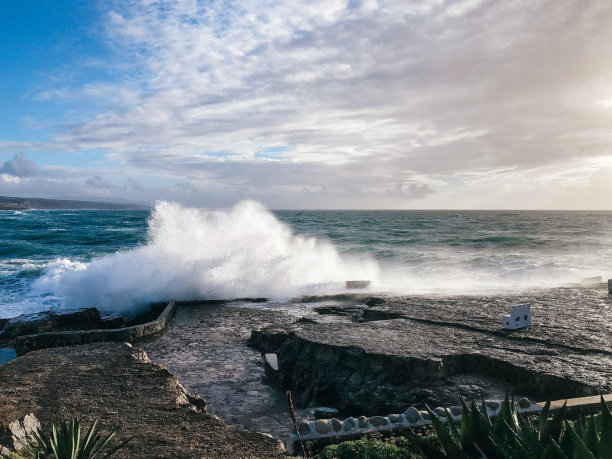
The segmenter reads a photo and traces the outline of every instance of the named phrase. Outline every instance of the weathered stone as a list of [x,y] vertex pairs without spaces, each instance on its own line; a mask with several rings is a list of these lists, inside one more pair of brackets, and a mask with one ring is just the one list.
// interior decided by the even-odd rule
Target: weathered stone
[[315,431],[320,434],[326,434],[330,432],[331,432],[331,426],[329,421],[327,420],[319,420],[315,421]]
[[386,417],[380,416],[374,416],[369,418],[369,421],[372,426],[376,427],[383,426],[388,424],[388,421]]
[[205,402],[195,395],[189,393],[169,371],[144,359],[142,350],[120,343],[99,343],[80,346],[64,347],[34,351],[16,359],[0,368],[0,416],[4,419],[18,419],[26,413],[32,413],[39,419],[44,431],[48,431],[53,423],[78,417],[83,418],[86,429],[96,417],[103,431],[120,428],[112,444],[134,437],[117,456],[130,458],[153,457],[205,457],[216,458],[239,457],[277,457],[283,450],[276,440],[256,433],[230,427],[217,417],[204,413]]
[[428,421],[431,420],[429,413],[425,411],[419,411],[421,418]]
[[0,334],[0,341],[6,341],[16,337],[52,331],[67,330],[85,330],[109,328],[114,328],[117,324],[121,325],[124,319],[120,316],[107,317],[107,320],[103,320],[98,310],[94,308],[83,308],[81,309],[57,311],[48,311],[31,314],[25,314],[11,318],[5,324]]
[[8,446],[12,446],[15,450],[20,451],[25,447],[26,442],[35,440],[34,436],[41,427],[40,423],[33,413],[31,413],[22,418],[9,423],[8,425],[8,429],[11,435],[12,445],[5,445]]
[[442,417],[446,418],[447,415],[443,407],[437,407],[432,410],[432,411],[438,418]]
[[346,289],[361,289],[365,288],[370,285],[371,281],[369,280],[354,280],[350,281],[346,281]]
[[414,407],[410,407],[406,410],[405,410],[404,414],[409,422],[411,423],[415,423],[419,421],[420,419],[420,415],[419,411],[415,408]]
[[402,421],[402,416],[398,414],[389,414],[388,417],[391,423],[396,424],[401,423]]
[[451,406],[449,410],[452,415],[454,416],[458,416],[462,414],[462,407],[456,406]]
[[355,419],[351,417],[347,418],[343,421],[343,430],[346,431],[347,431],[351,430],[356,426]]
[[339,419],[335,418],[332,418],[331,420],[331,424],[334,431],[336,432],[340,431],[342,427],[342,423]]
[[366,428],[368,425],[368,421],[366,417],[364,416],[360,416],[358,419],[358,423],[359,427],[364,428]]
[[521,408],[525,409],[530,407],[531,405],[531,403],[529,399],[524,397],[518,401],[518,406]]
[[298,431],[302,436],[307,435],[311,433],[311,429],[310,422],[308,421],[301,421],[297,424],[298,428]]
[[[363,320],[345,320],[347,313],[351,319],[355,301],[338,301],[327,310],[326,320],[316,324],[291,324],[285,333],[285,340],[276,348],[288,365],[277,379],[284,385],[301,387],[304,399],[298,400],[304,406],[321,403],[332,397],[341,411],[358,411],[366,415],[395,412],[408,406],[450,406],[459,404],[462,396],[471,399],[491,397],[506,388],[511,392],[524,394],[532,398],[576,397],[612,391],[612,380],[593,368],[612,366],[612,344],[605,335],[605,329],[598,330],[589,324],[601,323],[601,313],[605,300],[601,294],[600,290],[579,289],[554,289],[522,294],[519,301],[532,303],[537,310],[538,323],[520,331],[504,332],[498,324],[499,315],[506,311],[509,304],[517,303],[517,297],[512,295],[485,297],[385,297],[363,309]],[[571,323],[572,335],[555,325]],[[260,332],[264,343],[267,330]],[[343,320],[333,321],[334,314]],[[589,321],[576,320],[585,316]],[[539,324],[554,324],[544,328]]]
[[486,406],[493,411],[497,411],[498,407],[499,409],[500,404],[499,402],[492,400],[490,400],[485,402]]

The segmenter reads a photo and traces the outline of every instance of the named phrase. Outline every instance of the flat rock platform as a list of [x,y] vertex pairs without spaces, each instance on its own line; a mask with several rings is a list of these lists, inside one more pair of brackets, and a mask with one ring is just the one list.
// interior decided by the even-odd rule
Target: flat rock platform
[[79,417],[88,425],[97,417],[102,428],[108,430],[119,429],[116,442],[135,436],[116,456],[128,458],[151,457],[198,457],[217,458],[240,457],[276,457],[283,454],[283,448],[279,441],[267,436],[228,426],[215,416],[206,413],[206,401],[189,393],[167,369],[152,363],[144,352],[127,344],[115,343],[97,343],[84,345],[33,351],[0,367],[0,418],[6,423],[33,413],[40,421],[44,430],[50,429],[51,423]]

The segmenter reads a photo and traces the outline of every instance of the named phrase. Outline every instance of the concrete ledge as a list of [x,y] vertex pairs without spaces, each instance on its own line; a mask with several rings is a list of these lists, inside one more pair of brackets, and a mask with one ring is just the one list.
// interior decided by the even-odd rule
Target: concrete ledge
[[[601,397],[603,396],[605,402],[608,404],[612,403],[612,394],[606,394],[608,395],[601,395],[568,399],[564,400],[560,400],[552,401],[551,404],[550,409],[553,410],[561,409],[565,404],[568,409],[577,408],[588,408],[599,407],[601,401]],[[546,402],[541,402],[537,405],[544,406]]]
[[18,357],[32,351],[47,348],[84,344],[96,342],[111,341],[128,342],[162,331],[167,325],[175,314],[177,303],[173,299],[156,319],[147,323],[114,329],[90,330],[64,331],[49,332],[16,337],[14,347]]

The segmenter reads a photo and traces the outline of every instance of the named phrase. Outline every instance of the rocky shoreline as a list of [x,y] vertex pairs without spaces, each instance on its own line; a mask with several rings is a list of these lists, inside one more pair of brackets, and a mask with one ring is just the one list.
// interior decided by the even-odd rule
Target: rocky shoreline
[[[610,317],[612,302],[604,287],[566,288],[534,291],[513,295],[441,297],[407,297],[352,295],[298,299],[284,304],[266,303],[260,299],[229,303],[199,302],[179,303],[173,319],[164,323],[164,331],[134,340],[140,351],[123,344],[97,343],[31,352],[0,368],[0,416],[24,417],[31,410],[43,423],[92,412],[110,427],[140,426],[135,414],[109,415],[105,412],[122,413],[126,402],[122,393],[140,386],[140,415],[149,416],[149,407],[156,407],[150,387],[156,385],[156,372],[165,371],[164,387],[173,387],[168,399],[178,400],[176,390],[203,397],[209,410],[218,416],[215,431],[246,456],[265,457],[281,454],[278,443],[259,433],[247,441],[224,423],[237,426],[239,432],[261,431],[286,440],[291,431],[284,391],[291,388],[300,419],[314,420],[313,408],[321,404],[340,410],[336,416],[372,416],[401,413],[411,406],[418,408],[456,405],[462,399],[501,399],[506,390],[518,397],[543,400],[612,392],[612,324]],[[184,457],[213,456],[220,447],[209,433],[211,453],[203,453],[208,446],[191,438],[189,431],[205,428],[181,411],[174,414],[187,426],[181,433],[192,450],[182,450],[177,432],[167,432],[166,449],[160,447],[158,456],[171,455],[175,447]],[[533,325],[527,329],[507,331],[501,329],[501,317],[513,303],[532,303]],[[159,370],[138,373],[111,366],[113,353],[125,361],[139,362],[133,355],[147,355]],[[64,368],[71,368],[76,383],[71,389],[82,402],[74,403],[56,393]],[[103,383],[116,388],[111,391],[100,390],[92,378],[77,375],[94,371],[108,372]],[[19,391],[20,385],[28,387],[38,364],[41,372],[55,377],[43,379],[36,390]],[[144,439],[156,431],[154,414],[142,434]],[[0,341],[7,342],[7,320],[0,323]],[[175,404],[162,409],[195,411],[190,407]],[[137,442],[129,457],[138,457]]]
[[118,430],[116,444],[134,437],[116,456],[125,458],[146,457],[276,457],[283,454],[284,448],[279,441],[267,436],[228,426],[216,416],[207,413],[205,401],[185,389],[178,379],[165,368],[151,362],[143,351],[124,343],[96,343],[35,351],[16,359],[0,368],[0,417],[5,425],[32,412],[45,429],[62,420],[80,417],[90,423],[97,418],[106,430]]
[[606,292],[595,289],[560,289],[520,295],[520,300],[531,302],[536,320],[532,327],[511,331],[501,329],[501,316],[519,297],[511,296],[438,298],[434,297],[384,298],[369,298],[361,305],[321,307],[314,309],[326,317],[327,321],[305,320],[252,332],[251,343],[264,354],[276,354],[278,369],[268,368],[267,374],[282,387],[292,388],[300,405],[322,404],[331,405],[350,415],[398,412],[410,405],[428,404],[432,406],[457,404],[462,398],[501,397],[506,390],[538,400],[583,396],[612,392],[612,368],[611,327],[607,320],[611,304]]

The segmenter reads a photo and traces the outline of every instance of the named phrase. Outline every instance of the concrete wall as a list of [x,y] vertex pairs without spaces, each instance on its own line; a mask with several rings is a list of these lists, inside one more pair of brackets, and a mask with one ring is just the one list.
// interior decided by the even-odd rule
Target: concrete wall
[[162,331],[167,325],[175,314],[176,308],[176,301],[170,301],[158,318],[150,322],[127,327],[114,329],[92,330],[66,331],[49,332],[17,337],[15,340],[15,350],[18,356],[23,355],[31,351],[46,348],[84,344],[96,342],[111,341],[130,342],[136,339]]

